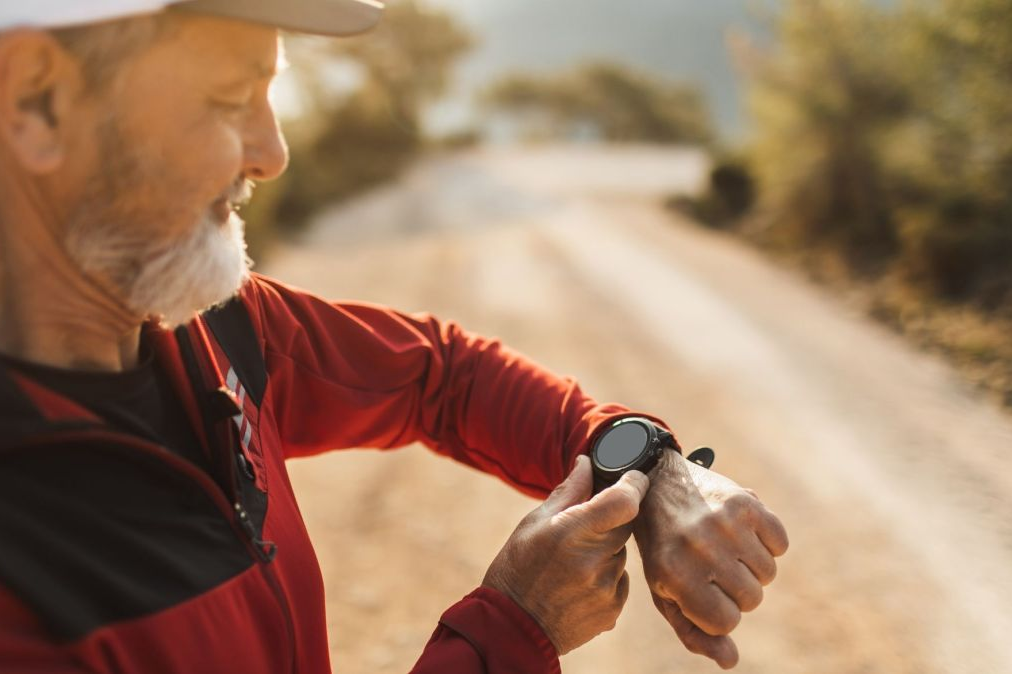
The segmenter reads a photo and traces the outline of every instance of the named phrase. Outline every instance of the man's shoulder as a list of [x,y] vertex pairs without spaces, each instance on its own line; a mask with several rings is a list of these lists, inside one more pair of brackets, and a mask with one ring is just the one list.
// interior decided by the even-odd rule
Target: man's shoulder
[[[372,334],[415,330],[419,325],[439,321],[428,312],[409,312],[380,303],[356,299],[330,299],[310,290],[258,273],[253,273],[237,297],[262,335],[273,328],[297,327],[301,330],[323,324],[330,328],[340,328],[354,332],[362,331]],[[226,312],[236,310],[227,304],[220,308]]]

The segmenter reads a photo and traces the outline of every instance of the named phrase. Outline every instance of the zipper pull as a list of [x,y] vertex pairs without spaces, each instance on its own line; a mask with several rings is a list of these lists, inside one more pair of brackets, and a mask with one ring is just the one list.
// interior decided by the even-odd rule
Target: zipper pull
[[251,541],[256,551],[258,557],[263,563],[268,563],[272,562],[276,555],[277,547],[275,543],[261,539],[257,534],[256,528],[244,507],[240,502],[236,502],[233,506],[236,512],[240,525]]

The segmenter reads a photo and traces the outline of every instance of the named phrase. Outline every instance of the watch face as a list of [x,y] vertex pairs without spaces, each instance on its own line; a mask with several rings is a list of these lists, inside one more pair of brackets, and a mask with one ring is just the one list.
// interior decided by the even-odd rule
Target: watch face
[[606,469],[619,469],[632,463],[643,453],[647,446],[649,439],[649,435],[647,429],[639,423],[629,422],[617,426],[606,432],[601,438],[596,447],[596,457],[599,464]]

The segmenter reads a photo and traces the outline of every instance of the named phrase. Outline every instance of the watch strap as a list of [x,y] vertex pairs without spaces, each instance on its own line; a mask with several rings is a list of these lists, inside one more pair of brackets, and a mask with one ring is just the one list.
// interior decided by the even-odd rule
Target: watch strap
[[596,471],[593,474],[593,494],[596,494],[615,483],[614,482],[610,482],[598,475]]

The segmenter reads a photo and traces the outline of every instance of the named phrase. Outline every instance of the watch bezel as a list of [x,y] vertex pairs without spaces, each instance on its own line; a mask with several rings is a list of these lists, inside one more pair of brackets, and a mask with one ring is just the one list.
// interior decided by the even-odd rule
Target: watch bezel
[[[650,420],[642,417],[627,417],[616,421],[607,427],[595,440],[590,453],[594,473],[601,479],[608,482],[615,482],[625,473],[631,470],[641,470],[646,473],[655,465],[660,453],[665,448],[664,435],[671,436],[668,432],[663,430]],[[645,428],[647,432],[648,438],[643,450],[631,461],[617,468],[611,468],[601,465],[598,460],[597,451],[603,441],[612,430],[627,423],[635,423]]]

